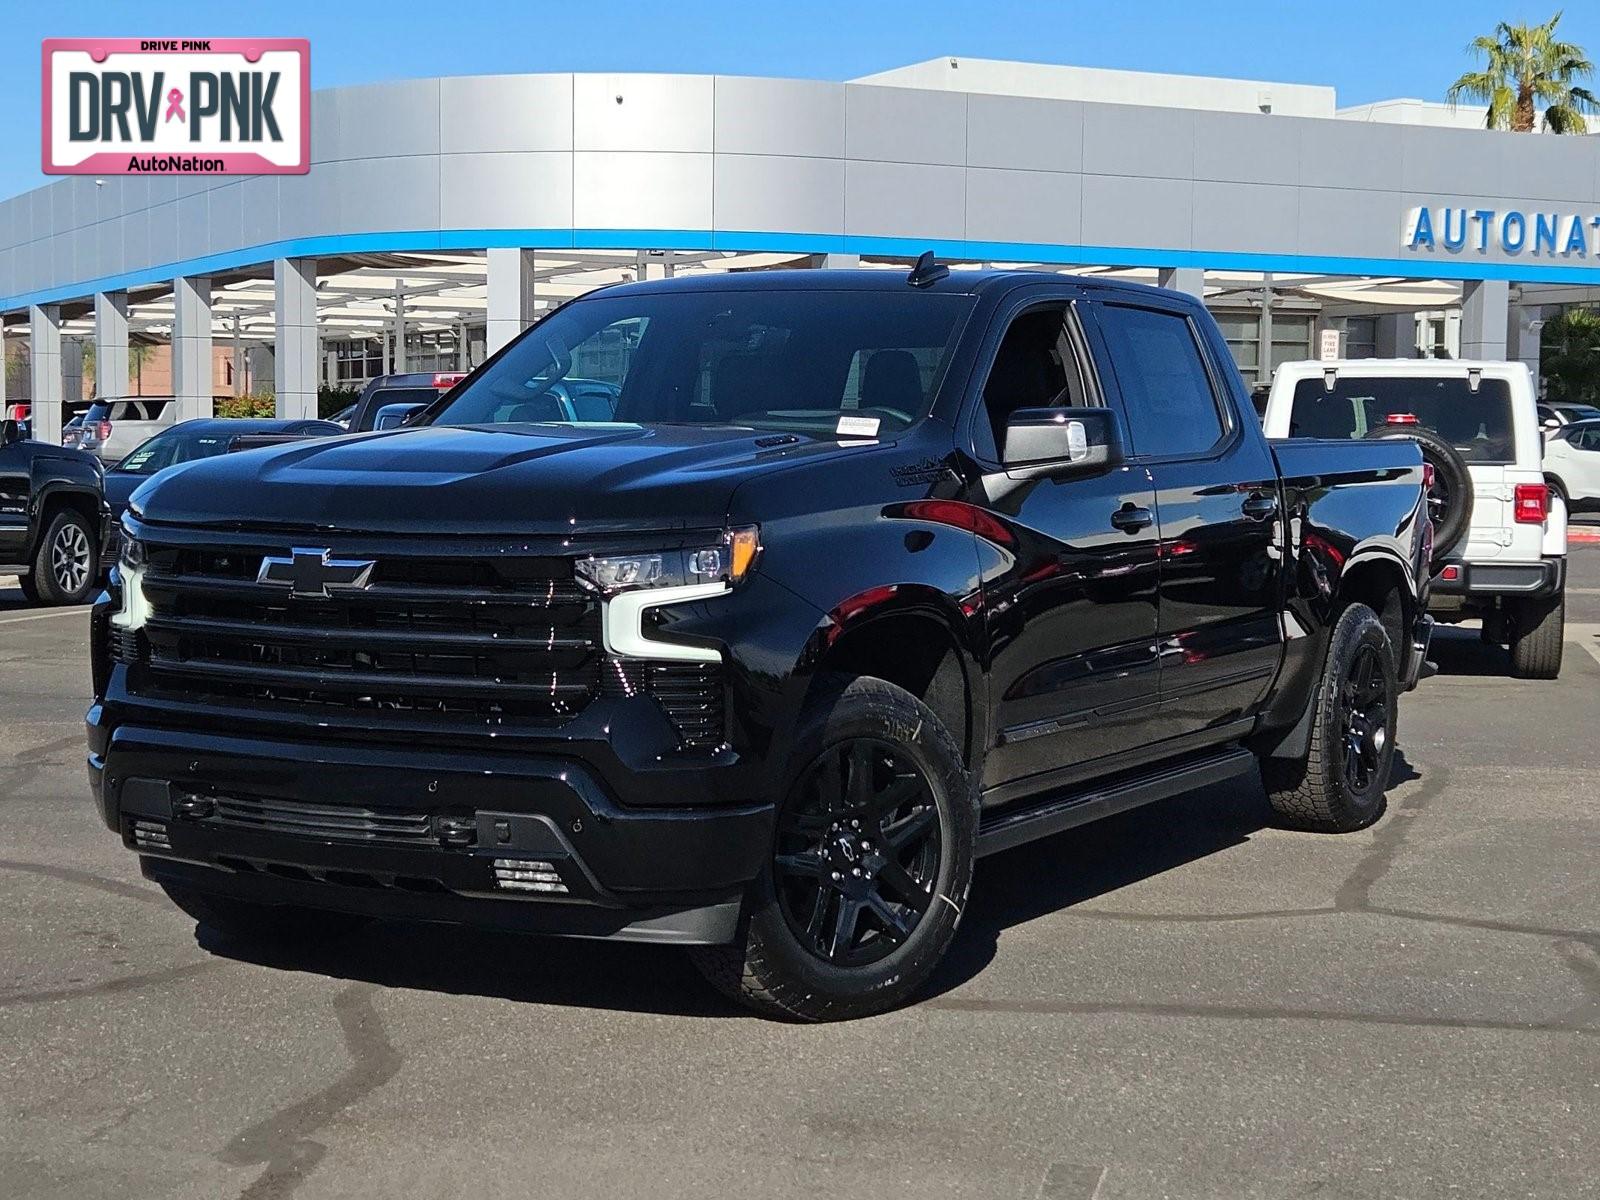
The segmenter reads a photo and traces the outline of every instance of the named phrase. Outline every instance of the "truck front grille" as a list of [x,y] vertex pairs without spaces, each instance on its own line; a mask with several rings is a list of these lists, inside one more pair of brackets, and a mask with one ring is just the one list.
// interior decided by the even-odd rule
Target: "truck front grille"
[[208,797],[213,809],[212,821],[255,830],[338,841],[383,842],[418,845],[434,845],[437,841],[432,815],[426,812],[312,804],[276,799],[229,796]]
[[159,699],[203,699],[258,710],[317,708],[336,720],[341,710],[357,722],[382,721],[386,714],[431,714],[478,725],[559,725],[582,711],[598,692],[602,655],[598,603],[577,585],[568,559],[501,556],[458,557],[412,550],[403,555],[368,553],[355,546],[338,548],[339,557],[359,556],[376,564],[365,587],[318,597],[292,595],[286,586],[256,582],[263,557],[288,552],[282,543],[218,548],[149,546],[143,587],[152,611],[136,647],[117,646],[142,660],[132,687]]

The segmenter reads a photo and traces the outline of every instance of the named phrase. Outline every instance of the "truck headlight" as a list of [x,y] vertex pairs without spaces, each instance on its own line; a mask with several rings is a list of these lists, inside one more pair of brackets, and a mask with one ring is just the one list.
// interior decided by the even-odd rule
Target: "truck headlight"
[[577,562],[575,569],[581,582],[602,594],[602,632],[606,651],[617,657],[685,662],[720,663],[722,654],[712,647],[660,640],[646,619],[648,611],[676,604],[706,600],[727,594],[749,574],[761,550],[756,526],[730,529],[717,544],[677,550],[593,557]]
[[607,595],[641,589],[675,589],[719,583],[735,585],[745,578],[758,557],[760,548],[757,526],[731,529],[718,544],[678,550],[654,551],[633,554],[591,557],[577,562],[575,570],[581,582]]
[[120,540],[120,548],[118,564],[124,574],[142,569],[146,561],[146,549],[144,543],[137,538],[128,534],[124,528]]

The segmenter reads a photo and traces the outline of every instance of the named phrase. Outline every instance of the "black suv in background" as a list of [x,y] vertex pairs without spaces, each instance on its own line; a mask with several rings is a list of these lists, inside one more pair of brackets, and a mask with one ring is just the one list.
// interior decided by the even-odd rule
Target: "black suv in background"
[[111,531],[103,498],[102,467],[94,455],[29,440],[17,419],[0,421],[0,574],[16,574],[25,597],[32,603],[77,604],[85,602],[98,587],[102,551]]
[[[1198,301],[1172,292],[1041,273],[950,273],[925,261],[913,272],[773,272],[657,281],[602,290],[556,310],[405,427],[207,460],[154,480],[133,496],[121,563],[92,623],[95,701],[88,714],[90,778],[105,822],[185,911],[231,935],[331,934],[369,917],[393,916],[688,945],[713,983],[764,1011],[812,1020],[863,1014],[898,1004],[922,985],[951,944],[979,856],[1261,766],[1272,802],[1288,821],[1333,832],[1366,826],[1383,812],[1401,692],[1415,682],[1428,640],[1424,600],[1429,544],[1421,459],[1414,443],[1266,442],[1220,334]],[[554,420],[552,397],[578,379],[606,385],[604,420]]]

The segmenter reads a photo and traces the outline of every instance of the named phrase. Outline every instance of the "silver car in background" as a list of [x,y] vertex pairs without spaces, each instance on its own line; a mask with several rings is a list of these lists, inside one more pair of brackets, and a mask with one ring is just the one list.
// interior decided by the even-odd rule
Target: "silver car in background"
[[175,424],[178,408],[173,396],[145,396],[141,397],[114,397],[96,400],[84,415],[80,425],[63,431],[63,445],[93,453],[105,464],[115,464],[153,436]]

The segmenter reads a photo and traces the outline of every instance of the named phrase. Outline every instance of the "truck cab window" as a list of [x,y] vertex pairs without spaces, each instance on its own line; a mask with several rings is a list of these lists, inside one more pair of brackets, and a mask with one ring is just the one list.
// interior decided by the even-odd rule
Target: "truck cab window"
[[1169,457],[1204,453],[1218,443],[1226,430],[1206,365],[1188,318],[1182,314],[1118,305],[1105,305],[1099,309],[1099,322],[1125,404],[1134,452],[1140,456]]
[[1025,312],[1012,321],[998,349],[983,390],[984,404],[997,453],[1004,454],[1007,421],[1020,409],[1082,406],[1085,402],[1083,383],[1066,329],[1066,306],[1058,304]]

